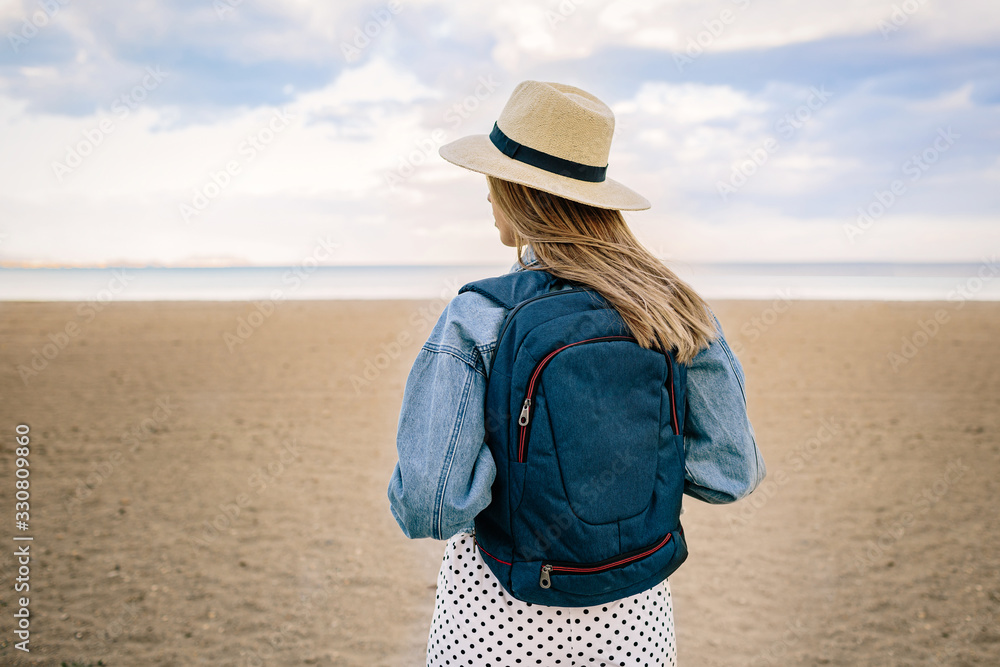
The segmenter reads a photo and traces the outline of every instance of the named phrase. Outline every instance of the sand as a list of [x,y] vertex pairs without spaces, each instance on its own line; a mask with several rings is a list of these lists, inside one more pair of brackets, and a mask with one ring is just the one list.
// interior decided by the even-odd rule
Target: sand
[[[5,514],[0,664],[213,665],[421,665],[443,542],[406,540],[387,510],[386,487],[395,459],[396,420],[408,367],[441,308],[442,302],[283,302],[261,313],[250,303],[112,303],[96,313],[71,303],[0,303],[0,507]],[[672,578],[680,665],[1000,665],[1000,356],[995,347],[1000,315],[998,303],[745,302],[713,304],[746,369],[749,410],[770,475],[754,496],[730,506],[711,506],[689,498],[684,519],[691,557]],[[14,648],[14,535],[31,537],[29,654]],[[15,426],[30,425],[30,530],[14,528]],[[37,374],[18,373],[35,361]]]

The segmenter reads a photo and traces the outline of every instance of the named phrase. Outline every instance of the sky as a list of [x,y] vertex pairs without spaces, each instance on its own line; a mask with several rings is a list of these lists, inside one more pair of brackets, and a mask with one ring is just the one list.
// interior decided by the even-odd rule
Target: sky
[[513,261],[513,250],[498,243],[483,176],[446,163],[436,148],[463,135],[488,133],[517,83],[528,79],[573,84],[605,100],[617,117],[607,175],[649,198],[652,209],[625,214],[636,235],[660,257],[687,262],[980,262],[1000,251],[1000,4],[992,0],[795,2],[791,0],[573,0],[530,2],[247,0],[104,0],[0,0],[0,265],[292,265],[320,255],[327,264],[501,264]]

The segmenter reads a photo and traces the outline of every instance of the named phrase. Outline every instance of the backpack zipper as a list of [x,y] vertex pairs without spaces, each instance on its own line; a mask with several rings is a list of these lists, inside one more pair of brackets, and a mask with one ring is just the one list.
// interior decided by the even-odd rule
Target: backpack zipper
[[530,422],[532,400],[535,394],[536,382],[542,371],[552,358],[558,353],[566,349],[585,343],[618,340],[626,340],[637,341],[633,336],[611,335],[598,337],[567,344],[547,354],[536,366],[530,378],[525,399],[522,405],[518,422],[519,426],[518,449],[517,461],[522,464],[525,460],[528,426]]
[[585,289],[580,287],[573,287],[564,289],[550,291],[525,300],[520,303],[507,313],[504,323],[497,341],[497,349],[498,349],[505,333],[516,312],[528,304],[543,298],[559,294],[585,291]]
[[663,539],[651,547],[643,548],[634,552],[596,563],[590,564],[546,563],[542,565],[539,583],[541,588],[546,589],[551,588],[551,575],[555,573],[566,574],[591,574],[621,567],[651,555],[669,543],[672,538],[672,533],[668,533]]

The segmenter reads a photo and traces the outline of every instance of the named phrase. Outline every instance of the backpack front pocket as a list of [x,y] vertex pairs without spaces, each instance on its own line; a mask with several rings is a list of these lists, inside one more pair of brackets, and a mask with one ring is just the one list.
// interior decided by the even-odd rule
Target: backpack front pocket
[[558,577],[562,575],[592,575],[623,567],[651,556],[669,544],[673,534],[669,533],[656,544],[597,563],[580,564],[576,563],[554,562],[543,563],[540,575],[539,586],[544,589],[552,587],[552,576]]
[[674,530],[653,543],[599,562],[583,563],[548,560],[514,563],[512,573],[512,583],[519,598],[548,605],[563,605],[573,599],[571,606],[588,606],[590,600],[618,599],[641,592],[664,580],[680,566],[688,555],[682,529]]
[[[670,364],[661,352],[640,347],[633,336],[607,335],[565,344],[547,353],[536,363],[527,381],[518,423],[515,460],[533,469],[532,461],[541,462],[543,470],[556,470],[558,476],[540,477],[529,472],[533,487],[547,498],[564,498],[574,516],[595,527],[625,520],[643,513],[652,501],[661,452],[664,415],[669,415]],[[668,391],[654,391],[659,385]]]
[[542,373],[557,354],[566,350],[583,344],[612,341],[629,341],[636,342],[635,337],[625,336],[603,336],[582,340],[564,345],[548,353],[535,367],[530,377],[518,419],[518,431],[517,462],[522,463],[526,461],[527,449],[530,432],[529,428],[533,410],[533,403],[539,386]]

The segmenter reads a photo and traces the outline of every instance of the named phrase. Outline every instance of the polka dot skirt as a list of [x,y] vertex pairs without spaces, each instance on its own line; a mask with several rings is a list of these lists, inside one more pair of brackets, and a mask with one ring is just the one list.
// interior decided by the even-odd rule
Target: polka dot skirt
[[438,578],[436,602],[427,647],[427,667],[463,665],[505,667],[512,665],[577,666],[676,665],[676,646],[669,582],[665,581],[642,593],[606,604],[587,607],[558,607],[539,605],[517,600],[504,590],[487,566],[469,534],[461,533],[449,539]]

